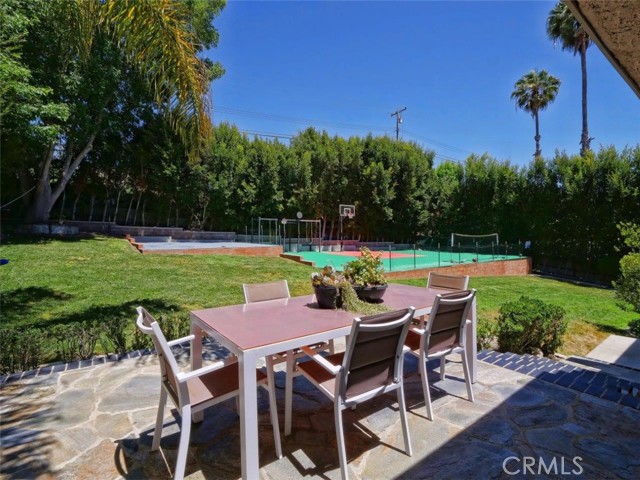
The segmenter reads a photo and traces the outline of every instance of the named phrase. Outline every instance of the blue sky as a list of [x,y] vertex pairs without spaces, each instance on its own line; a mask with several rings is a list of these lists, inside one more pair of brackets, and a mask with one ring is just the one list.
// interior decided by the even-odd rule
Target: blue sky
[[[523,166],[530,162],[534,149],[534,121],[528,113],[517,109],[510,97],[515,82],[532,68],[545,69],[562,81],[557,99],[540,116],[542,156],[550,158],[556,149],[578,153],[581,128],[580,60],[546,38],[545,21],[555,1],[530,1],[312,2],[230,1],[214,23],[220,33],[220,45],[209,53],[210,58],[222,62],[227,74],[212,84],[213,121],[235,123],[241,130],[291,136],[308,126],[344,137],[367,134],[395,136],[395,122],[390,113],[405,106],[400,137],[436,151],[436,163],[448,158],[463,161],[470,153],[485,153]],[[589,90],[589,128],[593,149],[601,145],[634,146],[640,143],[640,100],[593,44],[587,54]]]

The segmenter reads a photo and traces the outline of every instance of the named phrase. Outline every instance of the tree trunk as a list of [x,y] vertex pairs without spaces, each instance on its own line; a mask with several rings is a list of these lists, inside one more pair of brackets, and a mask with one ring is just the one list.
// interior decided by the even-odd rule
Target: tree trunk
[[581,143],[581,155],[584,155],[586,152],[591,150],[590,146],[591,138],[589,137],[588,126],[587,103],[587,80],[586,57],[587,42],[582,42],[580,49],[581,68],[582,78],[582,129],[580,145]]
[[141,222],[143,227],[146,226],[145,223],[145,213],[147,197],[145,197],[143,201],[142,207],[141,218]]
[[132,206],[134,197],[134,195],[132,195],[130,199],[130,201],[127,212],[124,225],[128,225],[128,223]]
[[139,211],[140,204],[142,197],[142,191],[140,191],[138,196],[138,200],[137,200],[135,209],[133,221],[133,225],[136,225]]
[[118,193],[116,201],[113,219],[114,224],[115,223],[117,223],[117,217],[119,208],[119,204],[122,191],[123,190],[119,190]]
[[534,155],[536,158],[541,156],[540,141],[541,137],[539,133],[539,119],[538,112],[534,112],[535,126],[535,137],[534,137],[536,145],[536,150]]
[[74,201],[72,212],[72,220],[76,221],[76,213],[77,205],[79,201],[80,196],[80,192],[78,192]]
[[93,213],[94,208],[95,200],[96,195],[94,193],[91,197],[90,204],[90,210],[88,218],[88,221],[92,221]]
[[107,194],[104,206],[102,218],[102,222],[105,222],[107,217],[108,209],[110,202],[110,198],[109,200],[108,192]]
[[84,147],[75,158],[73,156],[74,146],[70,143],[58,183],[52,191],[51,178],[51,166],[56,144],[52,143],[47,153],[38,167],[38,181],[30,211],[27,215],[27,221],[34,223],[43,223],[49,221],[52,209],[58,199],[64,190],[72,176],[88,153],[92,150],[95,137],[97,132],[93,132],[90,136]]
[[170,225],[170,218],[171,212],[172,200],[170,200],[169,203],[169,207],[167,215],[167,219],[166,226],[169,227]]
[[64,210],[66,197],[66,192],[63,192],[62,200],[61,205],[59,217],[59,223],[62,223],[63,221]]

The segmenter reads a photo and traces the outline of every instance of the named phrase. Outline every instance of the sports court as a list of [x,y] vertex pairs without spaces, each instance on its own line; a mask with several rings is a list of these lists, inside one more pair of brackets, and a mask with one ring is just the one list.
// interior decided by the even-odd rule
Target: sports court
[[[386,271],[405,271],[417,269],[449,266],[467,263],[517,259],[521,255],[514,255],[487,253],[445,251],[416,249],[412,250],[373,251],[374,255],[380,255]],[[305,260],[314,262],[318,268],[329,264],[338,270],[343,270],[344,264],[360,256],[360,251],[322,252],[311,251],[295,253]]]

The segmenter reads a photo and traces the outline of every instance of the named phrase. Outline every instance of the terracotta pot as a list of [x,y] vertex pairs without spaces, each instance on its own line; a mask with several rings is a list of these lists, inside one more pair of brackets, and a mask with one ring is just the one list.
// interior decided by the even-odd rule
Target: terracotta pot
[[359,299],[369,303],[380,303],[388,285],[376,285],[378,286],[362,287],[353,287]]
[[319,308],[324,309],[334,309],[342,307],[342,298],[339,290],[337,287],[329,286],[314,286],[314,291]]

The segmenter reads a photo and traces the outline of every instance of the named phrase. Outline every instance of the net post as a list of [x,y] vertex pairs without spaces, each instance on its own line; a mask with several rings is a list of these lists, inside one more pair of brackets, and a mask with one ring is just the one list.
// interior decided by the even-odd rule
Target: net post
[[392,261],[391,250],[391,246],[389,243],[388,247],[389,257],[389,270],[391,273],[392,269]]
[[414,260],[414,269],[415,271],[417,267],[416,266],[416,246],[415,242],[413,246]]
[[459,262],[457,263],[461,264],[462,263],[461,260],[461,247],[459,242],[458,244],[458,248],[459,258]]
[[438,255],[438,267],[442,266],[441,265],[441,261],[440,254],[441,249],[440,242],[438,242],[438,251],[437,249]]

